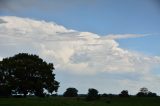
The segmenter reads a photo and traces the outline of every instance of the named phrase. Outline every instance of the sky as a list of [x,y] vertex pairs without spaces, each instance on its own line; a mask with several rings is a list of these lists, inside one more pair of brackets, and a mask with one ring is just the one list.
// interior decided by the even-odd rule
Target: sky
[[21,52],[25,52],[39,55],[45,61],[54,63],[55,67],[54,73],[56,73],[56,78],[60,83],[60,87],[58,93],[61,94],[69,87],[74,87],[78,89],[79,93],[87,93],[88,88],[96,88],[101,93],[113,93],[117,94],[124,90],[128,90],[130,94],[136,94],[141,87],[146,87],[151,91],[160,94],[159,86],[160,76],[160,29],[160,4],[159,0],[0,0],[0,60],[6,57],[8,57]]

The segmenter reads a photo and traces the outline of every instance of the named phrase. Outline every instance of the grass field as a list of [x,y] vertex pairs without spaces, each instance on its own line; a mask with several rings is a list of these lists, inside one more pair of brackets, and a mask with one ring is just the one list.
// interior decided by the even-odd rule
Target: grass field
[[29,97],[25,98],[0,98],[0,106],[160,106],[160,98],[144,97],[137,97],[121,98],[117,97],[109,98],[102,98],[99,100],[87,102],[84,98],[72,98],[56,97],[40,98],[32,97]]

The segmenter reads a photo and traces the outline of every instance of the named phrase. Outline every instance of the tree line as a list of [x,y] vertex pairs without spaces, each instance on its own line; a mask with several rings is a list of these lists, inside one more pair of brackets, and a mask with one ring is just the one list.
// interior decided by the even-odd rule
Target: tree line
[[[45,97],[46,95],[44,91],[45,91],[49,94],[47,95],[51,95],[55,92],[56,93],[59,87],[60,82],[59,82],[55,79],[54,68],[55,70],[53,63],[48,63],[43,60],[36,55],[25,53],[21,53],[17,54],[12,57],[5,58],[1,61],[0,62],[0,97],[18,96],[22,96],[25,97],[28,95],[32,95],[41,97]],[[98,99],[101,97],[117,96],[124,97],[129,97],[128,90],[124,90],[118,95],[109,94],[103,93],[105,94],[99,94],[97,89],[92,88],[88,89],[88,93],[82,96],[85,96],[87,100],[93,100]],[[141,97],[157,97],[157,94],[149,91],[146,87],[140,89],[140,90],[136,95],[136,96]],[[65,97],[75,97],[79,96],[78,94],[78,90],[73,87],[69,87],[71,88],[67,88],[63,95]]]
[[[141,90],[135,95],[129,95],[128,90],[123,90],[119,93],[121,94],[109,94],[103,93],[105,94],[99,94],[99,91],[97,89],[91,88],[88,89],[88,93],[82,96],[85,96],[87,100],[95,100],[100,98],[101,97],[129,97],[133,96],[140,97],[158,97],[157,94],[150,91],[145,87],[139,89]],[[78,95],[78,90],[76,88],[70,87],[71,88],[67,88],[65,92],[63,94],[64,97],[77,97],[81,95]]]

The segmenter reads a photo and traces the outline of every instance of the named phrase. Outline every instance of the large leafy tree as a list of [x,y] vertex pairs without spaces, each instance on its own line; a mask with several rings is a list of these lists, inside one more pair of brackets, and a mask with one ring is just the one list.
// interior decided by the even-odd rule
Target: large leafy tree
[[24,94],[25,97],[28,93],[36,94],[34,95],[38,96],[43,96],[44,94],[44,89],[45,89],[50,93],[57,92],[59,86],[59,82],[55,80],[55,74],[53,73],[54,67],[52,63],[48,63],[42,60],[39,56],[25,53],[20,53],[12,57],[6,58],[5,58],[1,61],[0,62],[0,88],[4,88],[4,85],[8,90],[6,91],[9,91],[8,94],[11,94],[11,92],[17,94]]

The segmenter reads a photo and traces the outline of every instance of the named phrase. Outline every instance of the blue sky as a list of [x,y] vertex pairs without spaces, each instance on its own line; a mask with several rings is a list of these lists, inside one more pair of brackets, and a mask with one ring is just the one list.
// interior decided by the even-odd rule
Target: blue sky
[[[76,30],[80,32],[89,32],[97,34],[101,37],[109,36],[112,34],[116,35],[119,34],[123,35],[124,34],[140,34],[148,36],[131,38],[121,39],[116,40],[116,41],[122,49],[134,52],[137,52],[146,56],[153,57],[157,56],[158,58],[160,55],[160,2],[157,0],[0,0],[0,16],[14,16],[24,18],[28,18],[36,20],[44,20],[47,22],[54,22],[67,28],[70,29]],[[101,80],[106,83],[114,83],[112,87],[108,90],[106,90],[101,86],[97,88],[105,92],[113,92],[112,88],[115,88],[116,84],[117,84],[116,79],[121,81],[121,77],[125,79],[129,80],[128,83],[138,74],[133,72],[131,76],[127,73],[123,74],[118,73],[116,74],[106,74],[106,77],[112,77],[108,79],[115,79],[110,82],[102,79],[104,79],[103,73],[99,73],[89,77],[86,75],[83,76],[85,81],[91,80],[95,77],[100,79],[95,80],[95,84],[96,83]],[[62,84],[62,88],[60,88],[60,94],[68,87],[74,83],[73,80],[77,81],[82,78],[82,75],[74,75],[61,71],[62,72],[57,72],[57,76],[59,80],[61,80]],[[81,93],[84,93],[88,86],[89,82],[85,86],[79,86],[83,83],[80,80],[80,84],[73,84],[80,89]],[[2,47],[3,52],[1,52],[0,57],[3,57],[4,55],[10,49],[3,49],[6,47]],[[155,72],[151,72],[153,76],[158,73],[159,68],[154,68],[151,70],[155,70]],[[132,90],[132,85],[128,85],[127,88],[135,93],[136,89]],[[66,81],[64,76],[68,77],[72,77],[70,80]],[[34,51],[27,46],[25,51],[29,50]],[[121,89],[117,89],[116,93],[120,92]],[[155,91],[157,89],[150,88]],[[17,50],[21,50],[18,48],[17,46]],[[157,75],[156,78],[160,78]],[[94,84],[90,84],[94,87]],[[124,80],[124,84],[126,83]]]
[[[21,2],[18,0],[3,0],[5,5],[3,5],[0,14],[2,16],[8,15],[24,17],[31,17],[29,18],[44,20],[49,21],[53,21],[68,28],[74,29],[80,31],[86,31],[96,33],[101,35],[114,34],[124,34],[128,33],[139,34],[150,34],[150,37],[143,38],[139,39],[126,40],[120,41],[125,48],[137,49],[143,52],[149,52],[149,55],[153,50],[153,54],[158,54],[159,49],[157,46],[159,43],[160,35],[159,37],[160,32],[159,27],[160,29],[160,3],[156,0],[100,0],[68,0],[66,3],[66,0],[39,0],[38,2],[35,0],[31,1],[27,1],[23,0]],[[133,43],[137,44],[133,48]],[[151,43],[145,43],[147,42],[153,42]],[[158,53],[155,53],[156,50]],[[141,42],[146,42],[144,43]]]

